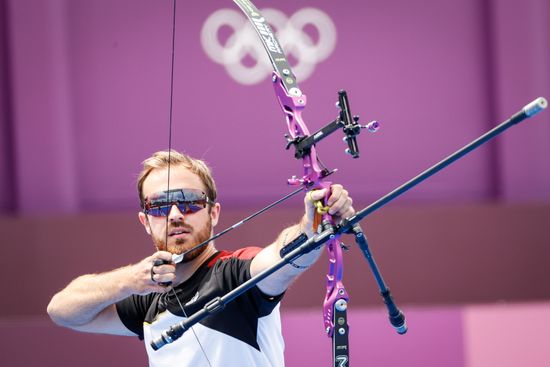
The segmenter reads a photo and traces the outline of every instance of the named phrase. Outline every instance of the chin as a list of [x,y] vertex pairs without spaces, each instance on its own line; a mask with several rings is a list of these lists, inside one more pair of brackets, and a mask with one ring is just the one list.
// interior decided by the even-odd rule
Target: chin
[[207,246],[202,246],[202,247],[195,250],[185,255],[183,261],[184,263],[193,260],[198,257],[206,250]]

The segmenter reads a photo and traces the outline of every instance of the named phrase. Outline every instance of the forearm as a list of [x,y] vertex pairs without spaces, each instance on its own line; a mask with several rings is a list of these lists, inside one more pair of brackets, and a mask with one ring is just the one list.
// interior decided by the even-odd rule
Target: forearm
[[130,287],[130,271],[129,267],[124,267],[105,273],[84,275],[74,280],[65,288],[53,297],[48,306],[47,311],[52,320],[59,325],[68,327],[84,325],[90,322],[105,308],[127,297],[133,293]]
[[[283,293],[288,287],[299,275],[313,264],[319,257],[321,253],[321,249],[316,249],[304,255],[292,262],[292,264],[287,264],[270,276],[258,283],[258,286],[265,294],[274,296]],[[310,238],[314,233],[304,228],[307,221],[303,219],[300,223],[286,228],[282,231],[274,242],[262,250],[254,259],[251,265],[251,275],[253,276],[268,268],[281,259],[280,252],[283,247],[296,238],[302,233],[306,233]]]
[[[310,223],[305,215],[298,224],[288,227],[282,231],[275,242],[274,247],[279,255],[282,249],[303,233],[307,235],[308,238],[312,238],[315,234]],[[291,265],[287,266],[291,273],[299,273],[315,263],[320,256],[322,247],[320,249],[316,249],[304,254],[294,261],[293,262],[294,266]]]

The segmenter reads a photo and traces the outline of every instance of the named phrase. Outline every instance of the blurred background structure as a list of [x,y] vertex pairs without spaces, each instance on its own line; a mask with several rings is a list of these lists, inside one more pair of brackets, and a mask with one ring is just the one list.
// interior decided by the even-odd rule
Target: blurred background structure
[[[145,365],[146,355],[138,339],[80,334],[53,326],[44,311],[52,295],[79,274],[104,271],[139,260],[152,252],[152,245],[137,221],[138,201],[134,183],[143,158],[168,147],[172,2],[167,0],[0,0],[0,276],[5,294],[0,298],[0,364],[7,366],[50,366]],[[408,318],[409,334],[398,337],[389,325],[368,266],[349,238],[344,281],[350,294],[351,363],[357,366],[549,366],[550,274],[550,112],[545,112],[515,127],[364,220],[371,248],[395,297]],[[434,0],[256,1],[256,6],[270,13],[309,102],[303,118],[312,131],[336,118],[337,90],[347,89],[353,114],[360,114],[363,122],[377,119],[383,126],[377,134],[359,136],[361,159],[349,159],[338,136],[321,142],[317,149],[326,166],[339,169],[332,180],[347,186],[359,210],[510,116],[538,96],[550,97],[550,3],[546,0]],[[284,146],[285,121],[274,96],[258,39],[246,32],[244,17],[230,0],[194,2],[177,1],[173,125],[173,147],[210,162],[219,188],[223,215],[220,230],[289,191],[285,179],[301,172],[300,164]],[[330,340],[324,336],[321,317],[326,259],[322,259],[288,291],[283,304],[283,324],[287,345],[287,366],[330,366]],[[301,200],[297,199],[216,242],[219,249],[268,244],[282,227],[300,218]]]

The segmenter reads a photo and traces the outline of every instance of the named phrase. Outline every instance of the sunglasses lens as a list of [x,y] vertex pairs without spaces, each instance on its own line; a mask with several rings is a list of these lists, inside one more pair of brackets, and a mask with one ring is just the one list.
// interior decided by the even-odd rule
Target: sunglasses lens
[[163,205],[161,206],[157,206],[151,207],[148,209],[146,209],[146,213],[150,215],[158,217],[163,216],[168,216],[169,212],[170,212],[171,206],[169,205]]
[[206,201],[193,201],[186,204],[187,208],[190,213],[194,213],[197,212],[206,207]]

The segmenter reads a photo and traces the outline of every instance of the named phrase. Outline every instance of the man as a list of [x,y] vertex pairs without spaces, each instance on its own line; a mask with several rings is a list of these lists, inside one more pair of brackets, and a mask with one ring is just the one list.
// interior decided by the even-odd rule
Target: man
[[[220,215],[221,206],[216,200],[216,189],[209,167],[203,162],[174,151],[162,151],[143,161],[143,169],[138,179],[138,190],[143,209],[137,216],[158,250],[138,263],[100,274],[84,275],[72,281],[68,286],[53,297],[48,307],[48,312],[54,323],[80,331],[135,336],[144,340],[149,357],[150,366],[282,366],[284,345],[280,329],[279,302],[291,282],[318,258],[321,250],[314,251],[285,266],[217,313],[206,318],[173,343],[155,352],[150,346],[150,341],[159,337],[161,332],[199,310],[209,301],[226,293],[280,260],[279,250],[302,232],[313,236],[314,202],[325,198],[326,189],[310,192],[305,199],[305,214],[299,223],[283,230],[275,241],[264,248],[244,248],[233,252],[217,251],[212,243],[187,253],[189,249],[211,237]],[[327,203],[330,212],[337,220],[354,214],[351,199],[341,185],[333,185]]]

